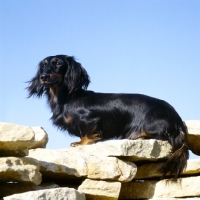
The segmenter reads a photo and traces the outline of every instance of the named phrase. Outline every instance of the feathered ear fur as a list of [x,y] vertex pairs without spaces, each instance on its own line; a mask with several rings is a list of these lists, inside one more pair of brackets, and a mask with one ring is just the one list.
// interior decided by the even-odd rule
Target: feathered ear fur
[[28,98],[32,97],[30,96],[34,96],[36,95],[37,97],[41,97],[45,89],[44,88],[40,83],[40,73],[38,68],[38,71],[36,75],[29,81],[28,80],[29,86],[27,88],[29,93]]
[[66,61],[68,65],[66,73],[64,78],[64,82],[65,84],[68,88],[69,93],[73,93],[72,92],[82,88],[83,89],[87,89],[88,86],[90,82],[90,80],[89,76],[86,71],[81,65],[81,64],[75,61],[74,57],[72,57],[66,56]]

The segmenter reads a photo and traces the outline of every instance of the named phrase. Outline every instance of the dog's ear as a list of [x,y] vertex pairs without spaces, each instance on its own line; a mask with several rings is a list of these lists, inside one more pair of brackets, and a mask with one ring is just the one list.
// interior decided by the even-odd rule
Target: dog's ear
[[29,86],[27,88],[29,94],[28,97],[29,99],[32,95],[33,96],[41,97],[45,89],[44,88],[40,83],[40,72],[38,67],[38,70],[35,76],[29,81],[28,80]]
[[90,80],[89,76],[86,71],[81,65],[81,64],[75,61],[74,57],[65,56],[65,60],[66,60],[68,67],[67,65],[67,70],[65,74],[64,81],[65,84],[68,88],[69,93],[71,93],[77,90],[82,88],[83,89],[87,89],[88,86],[90,82]]

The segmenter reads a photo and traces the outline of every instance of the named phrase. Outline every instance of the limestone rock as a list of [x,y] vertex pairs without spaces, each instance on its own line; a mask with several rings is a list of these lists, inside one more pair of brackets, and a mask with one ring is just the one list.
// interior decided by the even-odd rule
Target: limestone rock
[[114,180],[122,182],[127,182],[131,181],[134,177],[137,171],[137,168],[135,164],[131,162],[125,161],[123,161],[117,158],[113,157],[105,157],[89,156],[88,162],[87,165],[88,168],[87,177],[93,179],[110,180]]
[[195,197],[191,198],[159,198],[147,199],[150,200],[200,200],[200,197]]
[[34,140],[34,134],[33,130],[29,127],[16,125],[7,123],[0,123],[0,153],[1,157],[3,155],[13,156],[17,155],[20,156],[24,156],[28,154],[28,148]]
[[[144,179],[155,178],[159,178],[161,177],[161,173],[159,173],[159,169],[162,167],[163,163],[150,163],[148,164],[144,164],[138,168],[136,175],[134,178],[135,179]],[[182,174],[183,175],[195,175],[199,174],[200,176],[200,159],[192,159],[187,161],[187,166],[185,170]]]
[[44,129],[41,127],[31,127],[34,133],[34,143],[27,148],[29,149],[42,148],[46,148],[46,144],[48,143],[48,136]]
[[19,193],[23,193],[24,192],[40,190],[45,189],[49,189],[58,188],[59,186],[57,184],[53,183],[44,183],[40,185],[37,186],[29,185],[21,183],[3,183],[5,184],[0,184],[0,198],[11,195]]
[[74,189],[70,188],[56,188],[54,189],[47,189],[35,191],[32,191],[19,194],[15,194],[10,196],[4,197],[4,200],[39,200],[43,199],[48,200],[85,200],[85,195],[82,193]]
[[187,120],[189,121],[185,121],[186,125],[188,129],[188,145],[190,150],[195,154],[200,155],[200,120]]
[[153,139],[147,140],[131,140],[125,139],[123,140],[112,140],[104,142],[100,142],[95,144],[90,145],[80,146],[72,148],[64,149],[61,151],[70,152],[70,151],[77,152],[83,152],[87,154],[88,155],[103,156],[107,156],[128,157],[129,162],[130,161],[149,160],[153,161],[162,159],[166,159],[170,154],[171,150],[171,145],[166,141],[157,140]]
[[64,178],[69,177],[67,178],[74,177],[74,178],[81,177],[86,177],[94,179],[111,180],[115,180],[123,182],[131,181],[136,174],[137,168],[135,164],[127,161],[123,161],[119,159],[114,157],[92,156],[88,155],[83,152],[72,152],[74,151],[65,152],[58,150],[39,149],[29,150],[29,157],[35,158],[40,162],[41,166],[41,172],[44,176],[48,176],[52,178],[52,179],[57,178]]
[[193,177],[181,178],[176,182],[172,180],[168,179],[163,180],[159,181],[140,181],[125,183],[122,184],[122,190],[121,188],[120,198],[123,199],[137,199],[164,198],[185,197],[193,197],[200,196],[199,184],[200,182],[200,176],[196,176],[198,177]]
[[0,158],[0,182],[7,182],[11,181],[16,182],[21,182],[30,184],[35,185],[39,185],[41,182],[41,175],[39,171],[39,167],[40,167],[39,163],[34,159],[30,158],[25,158],[7,157],[4,157]]
[[35,148],[39,146],[44,148],[48,140],[47,134],[39,127],[32,128],[30,127],[17,125],[13,124],[5,123],[0,122],[0,156],[24,156],[28,155],[28,148]]
[[87,200],[117,200],[119,197],[120,192],[121,188],[121,183],[119,182],[115,182],[101,181],[86,179],[81,185],[80,187],[79,185],[78,191],[85,193]]

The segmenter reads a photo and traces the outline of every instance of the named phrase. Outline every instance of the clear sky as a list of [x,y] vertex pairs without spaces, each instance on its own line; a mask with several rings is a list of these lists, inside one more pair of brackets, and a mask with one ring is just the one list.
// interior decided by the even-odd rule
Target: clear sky
[[35,75],[38,63],[46,56],[60,54],[73,55],[80,62],[90,75],[91,83],[88,89],[100,92],[131,93],[140,93],[159,98],[165,100],[175,107],[183,120],[200,120],[200,6],[200,0],[72,0],[0,0],[0,117],[0,121],[29,126],[43,126],[49,136],[49,142],[47,147],[53,149],[69,147],[70,143],[79,139],[71,137],[66,133],[60,131],[52,125],[50,120],[51,114],[44,98],[39,100],[35,98],[27,99],[26,83]]

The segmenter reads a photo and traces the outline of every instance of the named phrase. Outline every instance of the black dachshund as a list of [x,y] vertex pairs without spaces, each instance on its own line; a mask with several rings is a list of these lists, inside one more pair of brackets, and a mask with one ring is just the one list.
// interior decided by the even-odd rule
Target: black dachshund
[[72,57],[64,55],[58,55],[54,56],[50,56],[41,61],[36,75],[32,79],[28,88],[30,98],[33,94],[40,98],[45,93],[49,105],[53,114],[52,119],[53,123],[61,129],[68,131],[70,135],[74,135],[81,138],[80,142],[71,143],[72,146],[91,144],[101,140],[105,140],[113,138],[134,140],[139,139],[150,139],[167,140],[172,146],[172,155],[164,164],[161,170],[164,177],[169,171],[176,179],[186,166],[188,157],[189,157],[187,143],[187,129],[182,120],[173,107],[166,102],[162,100],[139,94],[121,94],[97,93],[87,90],[90,80],[86,70]]

